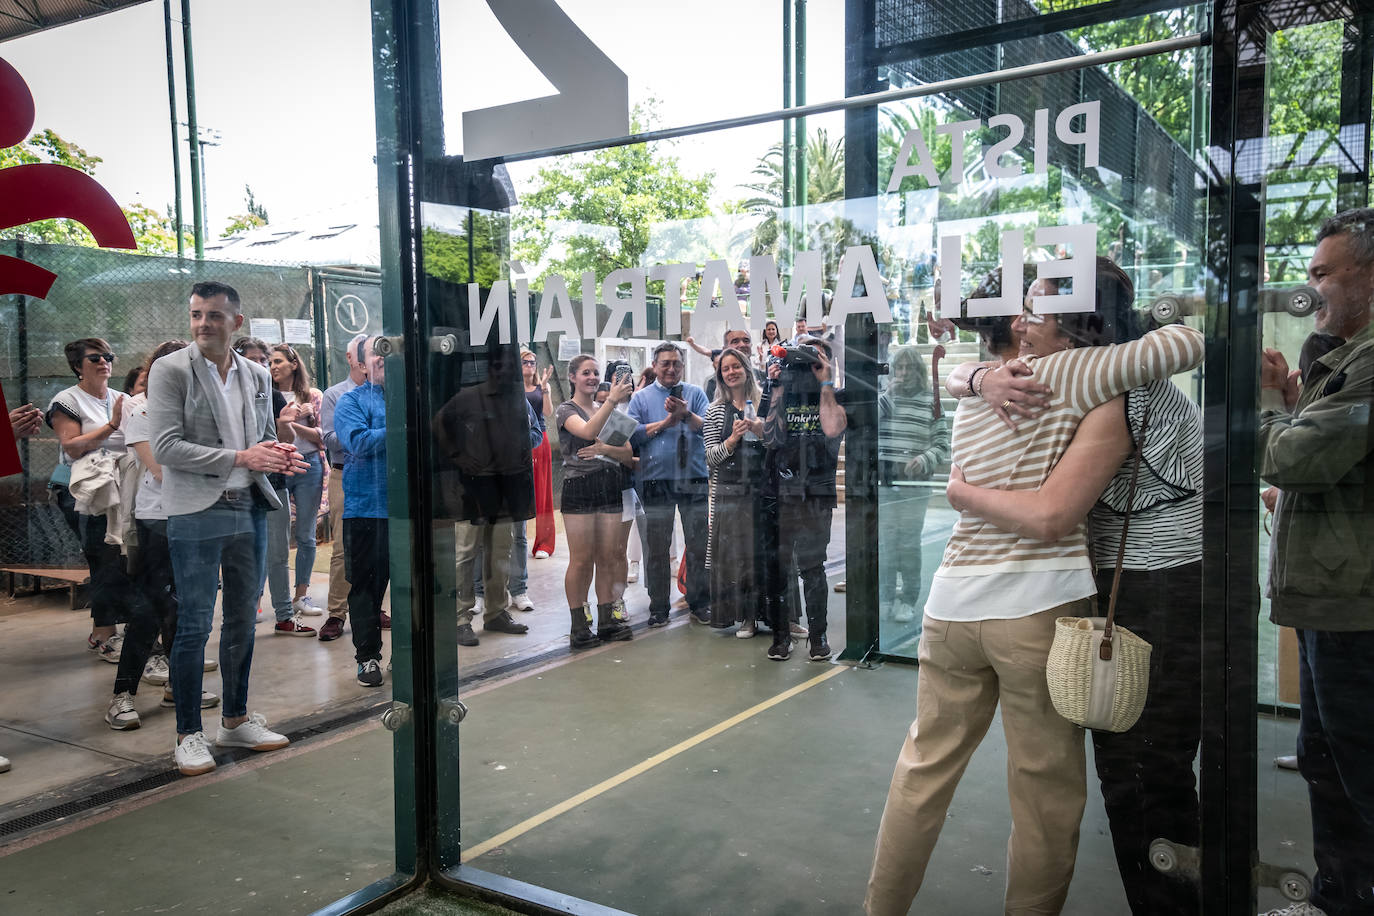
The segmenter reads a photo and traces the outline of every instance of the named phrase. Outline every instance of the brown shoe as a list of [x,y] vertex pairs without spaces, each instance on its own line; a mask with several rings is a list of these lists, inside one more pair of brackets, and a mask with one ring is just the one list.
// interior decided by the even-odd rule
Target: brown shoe
[[501,614],[490,620],[484,622],[483,629],[487,632],[499,632],[514,635],[525,635],[528,631],[528,626],[515,621],[508,611],[503,611]]
[[319,639],[322,641],[331,641],[339,638],[343,635],[344,622],[342,618],[330,616],[319,630]]

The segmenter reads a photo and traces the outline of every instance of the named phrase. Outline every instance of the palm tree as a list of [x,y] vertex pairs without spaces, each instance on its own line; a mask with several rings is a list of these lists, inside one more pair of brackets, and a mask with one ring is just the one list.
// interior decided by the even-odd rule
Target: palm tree
[[[739,204],[746,211],[762,215],[764,219],[754,230],[751,248],[758,254],[771,253],[777,255],[782,230],[778,215],[783,206],[782,193],[784,168],[791,165],[784,163],[781,143],[776,143],[761,157],[752,172],[757,177],[755,181],[740,186],[754,194]],[[844,146],[842,140],[831,141],[826,130],[820,129],[807,137],[806,148],[807,182],[807,204],[819,204],[843,199],[845,180]]]

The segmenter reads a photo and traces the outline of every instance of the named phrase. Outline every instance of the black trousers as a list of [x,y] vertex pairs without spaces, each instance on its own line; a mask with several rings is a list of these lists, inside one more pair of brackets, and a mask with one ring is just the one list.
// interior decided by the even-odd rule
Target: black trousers
[[[1119,872],[1133,914],[1198,914],[1198,888],[1193,882],[1159,873],[1148,863],[1148,846],[1157,837],[1193,847],[1200,841],[1199,806],[1193,766],[1201,736],[1201,563],[1153,571],[1123,570],[1115,620],[1152,644],[1149,691],[1143,713],[1136,725],[1124,733],[1092,732],[1095,759]],[[1106,570],[1096,576],[1104,615],[1114,570]]]
[[680,486],[670,481],[641,481],[639,491],[645,514],[645,538],[644,581],[650,597],[649,614],[666,617],[670,610],[671,583],[678,571],[670,568],[670,554],[675,509],[682,519],[688,606],[691,612],[706,612],[710,602],[710,585],[705,566],[708,529],[708,501],[705,481],[689,481]]
[[135,693],[157,637],[161,636],[165,648],[169,653],[175,637],[177,601],[165,520],[136,520],[138,536],[137,560],[133,583],[143,598],[127,625],[113,693]]
[[348,606],[356,661],[381,660],[382,640],[381,618],[383,597],[389,582],[389,557],[388,520],[384,518],[343,518],[343,539],[345,554],[345,577],[349,583]]
[[829,499],[798,496],[765,496],[761,498],[761,521],[763,528],[759,541],[764,566],[769,625],[776,641],[788,633],[790,621],[797,619],[797,608],[792,607],[796,592],[789,586],[801,576],[801,598],[805,607],[808,628],[813,639],[824,637],[827,629],[828,591],[824,565],[830,537],[833,508]]

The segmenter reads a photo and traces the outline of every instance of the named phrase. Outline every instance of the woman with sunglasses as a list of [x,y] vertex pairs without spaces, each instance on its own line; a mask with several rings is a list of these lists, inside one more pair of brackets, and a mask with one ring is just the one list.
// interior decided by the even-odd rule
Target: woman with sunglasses
[[[311,600],[308,594],[316,552],[316,528],[323,491],[322,435],[318,427],[322,406],[322,393],[311,386],[309,370],[293,347],[285,344],[272,346],[268,368],[275,386],[286,396],[287,405],[278,418],[290,422],[294,437],[294,443],[310,470],[287,479],[287,490],[295,508],[295,540],[296,544],[295,591],[292,608],[296,616],[320,616],[325,612]],[[294,629],[286,630],[279,621],[275,632],[281,635],[313,636],[316,632],[294,619],[286,622]]]
[[124,395],[109,385],[116,357],[105,339],[90,337],[66,343],[63,351],[78,383],[56,394],[47,411],[46,420],[60,442],[59,461],[49,485],[67,521],[77,535],[89,567],[92,628],[87,648],[101,659],[118,665],[122,639],[116,635],[116,623],[126,621],[141,597],[129,581],[119,547],[105,543],[107,520],[105,514],[89,515],[77,512],[75,501],[68,489],[73,462],[100,448],[120,455],[126,450],[122,430]]
[[[546,429],[541,443],[533,452],[536,504],[535,535],[533,549],[534,559],[546,559],[551,556],[555,548],[556,532],[553,515],[552,454],[550,441]],[[551,405],[548,395],[548,383],[552,375],[552,366],[539,371],[535,353],[526,348],[521,348],[521,364],[525,394],[531,406],[539,417],[549,417]],[[518,546],[523,551],[526,545],[522,535]],[[517,602],[521,610],[530,609]],[[524,535],[522,523],[520,534]]]

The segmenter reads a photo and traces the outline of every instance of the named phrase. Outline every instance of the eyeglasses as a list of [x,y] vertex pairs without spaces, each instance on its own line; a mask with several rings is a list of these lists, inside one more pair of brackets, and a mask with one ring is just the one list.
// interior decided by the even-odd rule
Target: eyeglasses
[[537,365],[537,361],[534,359],[522,359],[521,361],[522,365],[533,366]]
[[106,352],[98,354],[93,353],[85,355],[85,359],[88,363],[97,364],[103,361],[113,364],[116,358],[113,353]]

